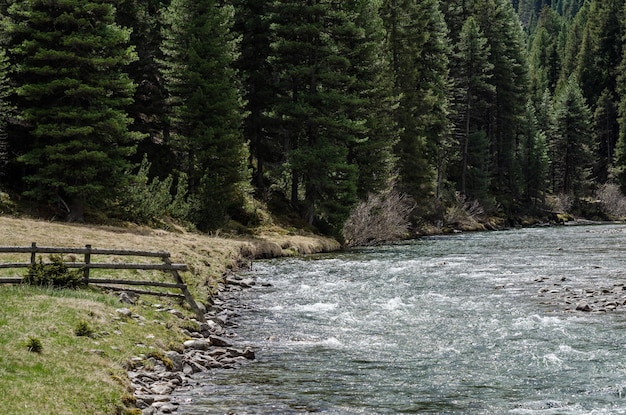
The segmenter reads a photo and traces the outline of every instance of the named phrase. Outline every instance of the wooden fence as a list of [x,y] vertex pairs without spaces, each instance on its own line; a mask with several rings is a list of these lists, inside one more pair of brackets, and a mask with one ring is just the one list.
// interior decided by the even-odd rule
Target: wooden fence
[[[0,254],[19,253],[30,254],[30,262],[0,262],[0,269],[27,268],[36,264],[38,254],[82,255],[84,261],[63,262],[69,268],[83,269],[84,281],[86,285],[92,284],[101,286],[116,285],[147,286],[180,289],[183,295],[163,292],[148,291],[133,289],[124,289],[126,291],[144,294],[184,298],[188,303],[200,321],[204,322],[205,318],[183,280],[179,272],[188,271],[187,264],[172,263],[169,252],[142,251],[107,249],[100,249],[87,245],[83,248],[41,247],[33,242],[30,247],[0,246]],[[151,281],[92,278],[90,274],[90,269],[135,270],[156,270],[170,273],[174,279],[174,283]],[[92,262],[94,255],[145,257],[146,258],[160,258],[163,263],[114,263]],[[0,284],[14,284],[23,282],[22,277],[0,277]]]

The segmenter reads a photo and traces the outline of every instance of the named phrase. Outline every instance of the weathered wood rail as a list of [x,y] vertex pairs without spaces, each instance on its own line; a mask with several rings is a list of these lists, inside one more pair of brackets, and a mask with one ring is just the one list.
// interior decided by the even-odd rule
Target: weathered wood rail
[[[90,244],[82,248],[71,248],[38,246],[33,242],[30,247],[6,246],[0,246],[0,254],[30,254],[30,262],[0,262],[0,269],[27,268],[36,264],[38,255],[45,254],[82,255],[84,261],[63,262],[67,267],[82,269],[85,283],[99,286],[118,285],[145,286],[179,289],[183,294],[175,294],[164,292],[160,292],[131,289],[123,289],[127,291],[142,294],[184,298],[190,306],[200,321],[205,322],[204,316],[187,287],[179,272],[183,272],[188,270],[187,264],[171,263],[170,252],[162,251],[143,251],[93,248]],[[89,272],[93,269],[129,270],[156,270],[170,273],[174,279],[174,283],[140,280],[129,280],[106,278],[92,278]],[[92,257],[99,255],[107,255],[107,256],[156,258],[161,259],[162,263],[114,263],[92,262]],[[0,284],[11,284],[22,283],[23,277],[0,277]]]

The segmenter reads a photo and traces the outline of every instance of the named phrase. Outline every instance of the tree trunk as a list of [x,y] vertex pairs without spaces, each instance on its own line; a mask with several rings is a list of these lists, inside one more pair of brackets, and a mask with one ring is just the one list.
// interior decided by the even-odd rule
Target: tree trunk
[[74,198],[71,205],[69,215],[68,213],[67,220],[69,222],[85,222],[84,215],[84,201],[78,198]]

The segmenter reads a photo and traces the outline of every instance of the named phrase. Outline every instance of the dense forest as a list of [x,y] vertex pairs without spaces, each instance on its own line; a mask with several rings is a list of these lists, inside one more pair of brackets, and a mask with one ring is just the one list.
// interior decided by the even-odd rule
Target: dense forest
[[411,224],[442,222],[447,211],[458,206],[505,219],[582,206],[608,186],[626,191],[626,117],[625,0],[348,0],[342,1],[234,0],[6,0],[0,6],[0,187],[13,198],[72,221],[95,213],[144,223],[164,216],[194,224],[199,230],[215,230],[231,219],[247,225],[257,220],[251,204],[262,203],[277,214],[292,214],[321,231],[340,236],[343,225],[359,202],[393,200],[409,206]]

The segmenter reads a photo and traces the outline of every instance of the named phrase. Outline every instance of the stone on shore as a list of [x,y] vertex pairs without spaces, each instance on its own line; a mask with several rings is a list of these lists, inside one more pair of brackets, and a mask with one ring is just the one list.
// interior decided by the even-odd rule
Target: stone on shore
[[187,349],[197,350],[201,350],[205,351],[210,349],[211,344],[211,340],[203,339],[193,339],[191,340],[185,341],[183,344],[186,350]]
[[209,338],[210,343],[215,346],[220,347],[230,347],[231,343],[226,339],[225,338],[220,336],[210,335]]

